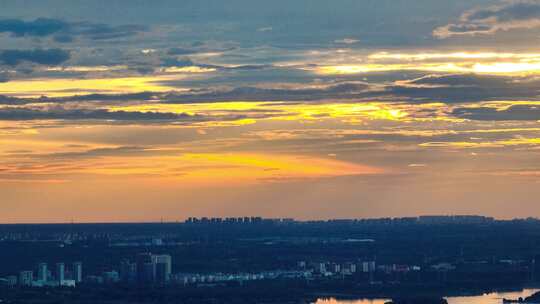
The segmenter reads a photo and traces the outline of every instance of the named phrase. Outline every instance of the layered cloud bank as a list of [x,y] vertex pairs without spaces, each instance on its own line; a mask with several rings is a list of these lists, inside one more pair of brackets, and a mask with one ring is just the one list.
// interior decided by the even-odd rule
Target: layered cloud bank
[[498,32],[519,29],[532,29],[540,27],[540,2],[536,0],[508,0],[496,5],[473,9],[466,12],[460,17],[460,22],[451,24],[438,28],[434,31],[434,35],[439,38],[446,38],[454,36],[494,35]]
[[[412,215],[430,213],[484,213],[497,216],[529,216],[536,212],[540,135],[540,52],[532,42],[539,27],[539,1],[434,1],[386,0],[370,3],[359,1],[280,1],[255,5],[252,1],[236,0],[223,4],[186,0],[150,4],[96,1],[83,9],[79,5],[63,3],[57,14],[36,1],[30,10],[15,3],[7,4],[0,26],[0,189],[8,212],[4,221],[60,221],[70,218],[92,221],[115,220],[149,220],[169,215],[173,219],[185,216],[238,215],[294,216],[304,218]],[[524,207],[510,215],[504,207],[509,201]],[[39,216],[46,209],[57,215],[53,220]]]

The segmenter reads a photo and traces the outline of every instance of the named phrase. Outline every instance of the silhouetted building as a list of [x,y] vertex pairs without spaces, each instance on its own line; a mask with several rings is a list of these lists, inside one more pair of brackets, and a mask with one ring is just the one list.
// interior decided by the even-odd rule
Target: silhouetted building
[[489,217],[469,215],[462,215],[460,216],[420,216],[417,221],[422,224],[484,224],[493,222],[495,218]]
[[19,277],[18,281],[20,286],[31,286],[33,281],[33,271],[22,271],[19,273]]
[[47,263],[40,263],[38,266],[37,280],[43,282],[47,282],[48,278],[48,267]]
[[6,279],[7,283],[6,281],[8,287],[13,287],[18,284],[17,283],[18,279],[17,276],[11,275],[13,276],[10,276],[6,277]]
[[120,266],[120,271],[119,276],[120,274],[120,279],[124,282],[135,282],[137,278],[137,267],[136,263],[133,263],[126,259],[125,259],[121,261]]
[[143,269],[142,273],[141,282],[144,283],[149,284],[154,282],[155,280],[156,266],[153,262],[143,263]]
[[376,265],[375,261],[367,261],[362,263],[362,272],[366,273],[375,272],[376,270]]
[[56,265],[56,269],[55,276],[57,281],[61,283],[65,280],[65,264],[63,263],[57,263]]
[[170,255],[153,255],[152,258],[153,262],[155,265],[156,273],[155,278],[157,282],[161,283],[165,283],[169,281],[171,276],[172,268],[172,260]]
[[80,262],[77,262],[73,263],[73,280],[77,283],[81,283],[82,281],[83,274],[82,271],[82,263]]
[[319,263],[318,268],[319,273],[322,273],[323,274],[327,272],[326,265],[326,263]]
[[167,269],[167,267],[165,263],[157,263],[159,264],[155,264],[156,272],[156,282],[160,283],[161,284],[168,282],[170,277],[167,273],[166,267]]
[[155,278],[155,265],[153,261],[152,254],[150,253],[142,253],[137,256],[137,279],[138,283],[142,284],[146,284],[153,283]]

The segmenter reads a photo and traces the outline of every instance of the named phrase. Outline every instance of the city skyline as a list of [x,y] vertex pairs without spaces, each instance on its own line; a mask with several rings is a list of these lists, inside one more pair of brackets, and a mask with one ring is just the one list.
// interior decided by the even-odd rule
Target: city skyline
[[540,194],[540,49],[536,45],[540,24],[540,0],[422,0],[338,1],[312,0],[254,2],[246,0],[216,1],[210,0],[108,1],[98,0],[83,4],[65,1],[8,0],[3,2],[0,19],[0,199],[3,209],[0,223],[131,222],[169,222],[195,217],[237,217],[294,218],[302,220],[480,214],[500,219],[540,217],[537,198]]

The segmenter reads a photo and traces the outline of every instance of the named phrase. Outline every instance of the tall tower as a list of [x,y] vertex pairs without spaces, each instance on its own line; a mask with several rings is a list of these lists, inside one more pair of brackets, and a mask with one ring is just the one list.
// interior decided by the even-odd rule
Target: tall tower
[[156,268],[156,281],[160,283],[165,283],[169,281],[171,276],[172,270],[172,259],[170,255],[153,255],[152,258]]
[[82,262],[74,262],[73,265],[73,278],[77,284],[82,282],[83,273],[82,275]]
[[63,263],[57,263],[56,266],[56,279],[61,285],[65,278],[65,264]]
[[43,282],[47,282],[48,278],[48,267],[47,263],[40,263],[38,266],[38,275],[37,280]]
[[143,284],[149,284],[153,283],[155,276],[155,265],[151,253],[141,253],[137,255],[137,259],[136,263],[137,267],[137,279],[138,283]]

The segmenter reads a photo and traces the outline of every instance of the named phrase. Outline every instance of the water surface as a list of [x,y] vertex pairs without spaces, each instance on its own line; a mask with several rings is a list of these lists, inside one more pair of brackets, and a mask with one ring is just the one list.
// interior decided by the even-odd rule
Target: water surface
[[[452,297],[448,297],[447,300],[449,304],[502,304],[502,298],[515,299],[521,297],[525,298],[539,291],[540,289],[524,289],[523,291],[507,292],[492,293],[476,296]],[[324,299],[320,299],[314,304],[383,304],[391,300],[388,299],[370,299],[348,300]]]

